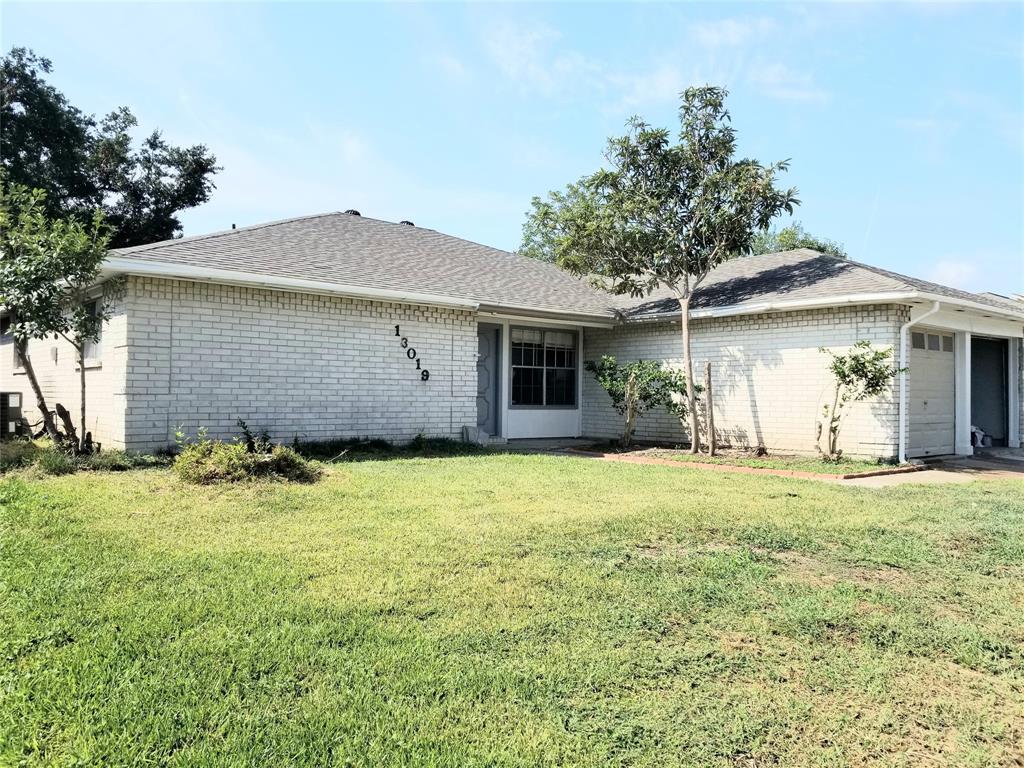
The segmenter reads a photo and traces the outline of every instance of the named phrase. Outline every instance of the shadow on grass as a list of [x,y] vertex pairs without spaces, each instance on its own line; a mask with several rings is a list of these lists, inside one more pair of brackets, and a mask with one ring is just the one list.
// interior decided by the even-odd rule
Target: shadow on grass
[[441,458],[484,455],[493,452],[488,449],[475,444],[461,442],[447,438],[434,438],[418,437],[406,444],[396,444],[382,439],[360,438],[349,438],[320,441],[296,442],[293,446],[302,457],[318,460],[325,463],[333,463],[421,458]]

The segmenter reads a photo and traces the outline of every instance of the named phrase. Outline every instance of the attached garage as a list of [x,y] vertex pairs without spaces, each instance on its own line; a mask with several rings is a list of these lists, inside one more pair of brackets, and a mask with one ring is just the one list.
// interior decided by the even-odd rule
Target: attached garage
[[909,365],[909,439],[907,455],[912,458],[951,454],[955,453],[955,417],[956,405],[954,337],[951,333],[928,329],[919,329],[912,332]]

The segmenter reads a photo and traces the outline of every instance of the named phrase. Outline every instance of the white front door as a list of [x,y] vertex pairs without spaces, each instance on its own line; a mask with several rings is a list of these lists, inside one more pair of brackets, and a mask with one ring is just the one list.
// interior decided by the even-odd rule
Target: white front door
[[920,457],[953,454],[955,441],[955,385],[954,346],[952,334],[922,329],[912,329],[909,369],[909,430],[908,457]]

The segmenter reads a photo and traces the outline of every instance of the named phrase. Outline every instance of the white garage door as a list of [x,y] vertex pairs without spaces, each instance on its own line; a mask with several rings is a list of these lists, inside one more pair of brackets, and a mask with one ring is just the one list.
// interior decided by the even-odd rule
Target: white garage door
[[909,370],[909,434],[908,457],[920,457],[954,453],[954,428],[955,394],[953,336],[938,331],[912,331]]

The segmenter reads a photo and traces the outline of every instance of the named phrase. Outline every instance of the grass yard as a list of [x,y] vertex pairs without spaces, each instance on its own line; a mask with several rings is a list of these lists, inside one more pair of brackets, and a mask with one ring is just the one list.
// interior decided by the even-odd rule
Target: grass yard
[[1024,757],[1024,483],[1013,480],[868,490],[803,480],[548,456],[482,455],[338,463],[318,485],[185,486],[166,469],[0,480],[0,765],[362,765],[515,766],[1016,765]]

